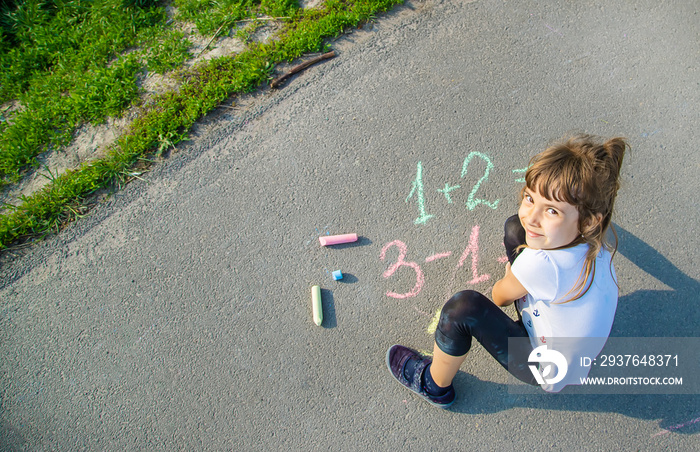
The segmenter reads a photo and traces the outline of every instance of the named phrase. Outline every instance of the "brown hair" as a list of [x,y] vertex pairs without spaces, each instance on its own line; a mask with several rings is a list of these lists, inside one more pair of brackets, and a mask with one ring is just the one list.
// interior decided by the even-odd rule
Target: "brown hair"
[[[614,202],[620,185],[620,171],[624,155],[629,146],[623,138],[618,137],[607,139],[585,134],[578,134],[569,137],[549,147],[532,158],[525,176],[526,187],[537,191],[546,199],[569,203],[577,208],[579,215],[579,230],[581,234],[570,246],[586,242],[589,247],[582,272],[577,283],[568,293],[572,293],[578,289],[578,293],[567,301],[572,301],[583,296],[592,283],[595,272],[595,261],[602,248],[607,247],[615,254],[617,247],[617,236],[611,223]],[[610,227],[616,240],[613,246],[605,241],[606,231]]]

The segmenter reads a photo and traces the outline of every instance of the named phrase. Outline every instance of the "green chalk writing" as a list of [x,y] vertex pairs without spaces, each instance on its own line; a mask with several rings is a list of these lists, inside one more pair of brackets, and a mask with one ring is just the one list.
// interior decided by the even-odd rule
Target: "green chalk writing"
[[446,198],[448,203],[452,205],[452,200],[450,195],[449,193],[454,190],[461,187],[459,186],[461,185],[451,186],[446,183],[444,189],[437,189],[437,191],[443,193]]
[[435,215],[426,214],[423,189],[422,170],[422,163],[420,160],[417,165],[416,177],[412,184],[411,190],[405,202],[407,202],[416,194],[419,213],[419,217],[414,220],[414,224],[419,225],[424,224]]
[[[526,173],[526,172],[528,168],[524,168],[522,169],[516,169],[512,170],[512,173]],[[524,175],[523,177],[519,178],[514,181],[517,183],[524,183],[525,181]]]
[[483,182],[487,181],[491,170],[494,166],[489,157],[479,152],[473,151],[464,159],[461,175],[462,179],[466,175],[469,164],[474,157],[477,157],[481,159],[486,163],[486,167],[484,173],[474,186],[469,194],[466,204],[468,209],[472,210],[480,204],[486,205],[492,209],[496,209],[500,200],[498,200],[491,202],[474,197]]

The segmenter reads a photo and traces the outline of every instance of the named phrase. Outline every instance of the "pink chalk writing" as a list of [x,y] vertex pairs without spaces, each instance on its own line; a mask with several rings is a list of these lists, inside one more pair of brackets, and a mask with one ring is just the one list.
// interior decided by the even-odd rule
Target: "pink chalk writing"
[[438,253],[434,255],[427,257],[425,260],[426,263],[429,263],[433,261],[451,256],[452,252],[447,252],[443,253]]
[[479,226],[475,225],[472,229],[468,245],[460,258],[457,268],[461,268],[469,255],[471,255],[471,267],[473,279],[467,283],[471,284],[477,284],[485,281],[489,279],[491,275],[479,275],[477,270],[479,255],[478,237],[479,235]]
[[681,428],[700,422],[700,417],[697,418],[683,423],[668,427],[665,429],[651,436],[655,437],[671,433],[671,431],[680,429]]
[[381,251],[380,258],[382,261],[385,259],[387,250],[393,246],[399,247],[399,255],[397,261],[386,270],[382,275],[384,278],[388,278],[394,274],[400,267],[405,266],[412,268],[416,274],[416,283],[411,291],[401,294],[390,291],[386,293],[386,296],[399,299],[402,299],[416,296],[422,289],[424,282],[424,275],[419,265],[414,262],[406,262],[405,259],[407,252],[407,246],[399,240],[395,240],[385,245]]
[[[406,260],[408,249],[407,245],[399,240],[395,240],[386,244],[382,249],[380,255],[380,260],[384,261],[388,250],[393,247],[397,247],[400,251],[395,263],[389,266],[382,276],[386,279],[395,274],[398,269],[405,266],[413,269],[416,275],[416,281],[412,289],[403,293],[399,293],[392,291],[386,292],[386,296],[393,298],[403,299],[417,296],[421,291],[425,283],[424,273],[419,264]],[[479,256],[479,226],[475,225],[471,230],[469,241],[467,246],[462,254],[454,271],[455,276],[468,260],[471,264],[471,274],[472,278],[467,284],[478,284],[489,280],[490,274],[480,274],[478,270]],[[448,258],[453,254],[450,250],[446,252],[437,253],[425,258],[425,263],[430,263],[440,259]]]

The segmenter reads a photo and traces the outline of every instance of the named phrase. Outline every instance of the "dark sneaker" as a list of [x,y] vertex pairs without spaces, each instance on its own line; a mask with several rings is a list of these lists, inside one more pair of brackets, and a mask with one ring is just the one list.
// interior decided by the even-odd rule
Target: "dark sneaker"
[[[455,401],[455,391],[451,385],[447,393],[441,396],[434,396],[429,394],[422,383],[422,376],[426,368],[432,361],[430,358],[424,357],[414,350],[400,345],[394,345],[388,351],[386,357],[387,366],[394,377],[399,383],[415,393],[432,405],[444,408],[448,407]],[[411,378],[407,379],[403,372],[410,358],[414,358],[419,361],[415,367],[415,371]]]

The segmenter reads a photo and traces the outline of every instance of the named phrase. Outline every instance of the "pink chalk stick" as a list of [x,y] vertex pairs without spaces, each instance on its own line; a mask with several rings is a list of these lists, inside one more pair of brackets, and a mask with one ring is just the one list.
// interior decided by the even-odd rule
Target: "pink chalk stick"
[[354,233],[350,234],[347,234],[331,236],[319,237],[320,244],[323,246],[340,244],[354,242],[358,240],[358,235]]

